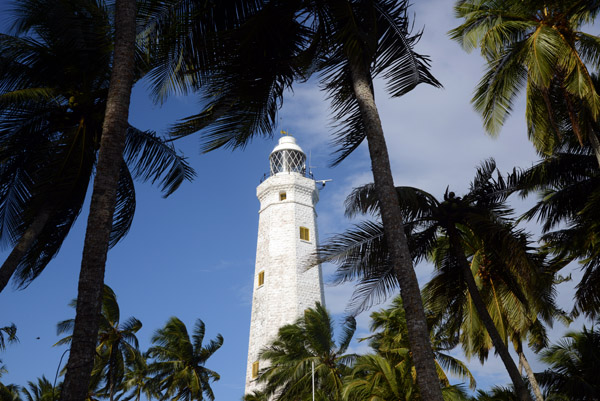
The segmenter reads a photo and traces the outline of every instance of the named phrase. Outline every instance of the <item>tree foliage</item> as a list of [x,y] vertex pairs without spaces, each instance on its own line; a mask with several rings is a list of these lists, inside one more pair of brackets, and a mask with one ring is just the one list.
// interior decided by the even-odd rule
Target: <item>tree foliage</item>
[[477,87],[472,102],[477,110],[482,114],[486,130],[492,134],[496,134],[512,110],[517,95],[525,88],[527,97],[526,114],[529,136],[538,150],[543,153],[551,153],[560,138],[559,123],[554,116],[556,111],[553,102],[564,104],[575,135],[581,143],[587,139],[597,148],[596,134],[580,121],[579,112],[589,113],[592,122],[597,122],[600,111],[600,99],[589,68],[598,71],[600,64],[600,41],[597,36],[582,31],[586,24],[593,22],[600,9],[598,3],[575,0],[545,1],[492,0],[457,0],[454,14],[464,22],[449,33],[467,52],[479,47],[487,65],[486,72]]
[[157,388],[162,394],[161,399],[192,401],[206,399],[211,401],[215,398],[210,383],[220,379],[220,375],[215,371],[208,369],[205,365],[207,361],[223,344],[223,338],[220,334],[206,345],[202,345],[205,334],[205,323],[201,320],[197,319],[192,335],[190,336],[184,323],[176,317],[171,317],[163,328],[157,330],[152,338],[153,345],[146,354],[155,361],[148,367]]

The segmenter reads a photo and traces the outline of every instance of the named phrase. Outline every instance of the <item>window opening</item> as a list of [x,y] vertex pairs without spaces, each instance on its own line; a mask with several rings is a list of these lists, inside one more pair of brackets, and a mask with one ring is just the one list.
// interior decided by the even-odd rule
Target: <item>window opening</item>
[[264,271],[260,271],[258,275],[258,285],[259,287],[263,285],[264,285],[264,281],[265,273]]
[[280,201],[282,201],[286,200],[287,196],[286,197],[286,192],[280,192],[279,197]]
[[310,241],[310,238],[309,229],[305,227],[300,227],[300,238],[301,240]]

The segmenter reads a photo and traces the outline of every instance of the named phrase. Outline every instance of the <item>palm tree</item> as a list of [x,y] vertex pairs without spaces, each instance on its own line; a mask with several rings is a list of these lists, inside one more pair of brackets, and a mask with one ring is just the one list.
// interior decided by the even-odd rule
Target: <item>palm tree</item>
[[[104,60],[108,60],[112,69],[106,104],[100,111],[104,116],[102,134],[98,133],[100,146],[88,225],[79,288],[80,299],[77,303],[77,312],[72,344],[62,396],[62,400],[82,400],[85,396],[94,359],[94,343],[89,338],[96,338],[98,327],[97,317],[101,306],[104,265],[110,241],[120,173],[125,142],[125,136],[128,126],[127,119],[130,93],[135,73],[134,63],[135,15],[136,6],[134,0],[117,0],[114,14],[115,28],[114,53],[107,52]],[[70,25],[65,21],[70,21],[79,27],[85,26],[85,21],[102,14],[99,2],[60,2],[36,1],[32,8],[25,4],[20,9],[24,14],[30,8],[45,20],[52,20],[55,26],[60,25],[60,29],[55,32],[68,50],[70,43],[83,39],[82,35],[72,35],[64,29]],[[68,18],[53,18],[55,7],[61,11],[63,6],[75,6],[71,13],[63,16]],[[107,18],[102,26],[104,38],[112,37]],[[79,104],[76,93],[68,99],[73,103],[68,107],[75,107]],[[39,90],[37,96],[43,98],[49,95],[47,91]],[[30,29],[34,24],[22,24],[21,29]],[[104,42],[104,48],[110,49],[111,40]],[[40,210],[46,214],[48,205]],[[94,65],[86,57],[84,62]],[[91,29],[90,34],[99,34]],[[122,203],[116,210],[123,208]],[[84,6],[92,4],[88,9]],[[18,74],[15,79],[19,82]]]
[[[16,325],[12,324],[9,326],[0,327],[0,351],[4,350],[6,346],[6,342],[10,343],[18,341],[16,334]],[[10,385],[6,386],[0,383],[0,401],[17,401],[19,391],[19,387]],[[0,360],[0,378],[4,373],[8,373],[6,367],[2,364],[2,360]],[[4,334],[8,337],[5,339]]]
[[[477,318],[483,323],[496,351],[500,356],[521,399],[529,400],[530,396],[504,341],[486,307],[486,302],[471,269],[485,267],[489,270],[497,270],[513,293],[523,304],[528,305],[529,298],[524,297],[525,290],[532,291],[531,299],[535,299],[540,289],[532,285],[540,272],[537,257],[531,253],[523,234],[513,228],[509,215],[511,211],[504,203],[509,193],[505,180],[499,175],[494,180],[495,164],[492,160],[486,162],[478,170],[469,192],[462,198],[447,190],[442,203],[428,193],[414,188],[402,187],[397,189],[401,200],[399,209],[404,215],[412,254],[416,261],[431,255],[439,270],[453,277],[451,284],[442,280],[428,293],[442,295],[449,302],[429,303],[429,308],[436,313],[442,313],[445,308],[456,307],[459,314],[465,304],[465,295],[470,297],[470,307],[475,308]],[[335,280],[341,282],[358,279],[359,283],[354,295],[355,307],[364,308],[396,287],[398,283],[394,276],[384,238],[385,233],[377,223],[366,223],[349,232],[334,238],[321,249],[321,259],[339,264]],[[356,190],[347,200],[347,215],[377,211],[377,201],[371,185]],[[487,263],[477,265],[465,246],[470,238],[478,238],[484,246],[482,254]]]
[[475,397],[472,398],[473,401],[518,401],[519,399],[515,393],[513,388],[509,387],[498,386],[494,386],[488,391],[478,390]]
[[[356,323],[353,318],[347,319],[344,324],[342,335],[336,345],[332,320],[326,309],[320,303],[316,303],[314,308],[307,309],[301,317],[293,324],[286,325],[280,328],[277,337],[266,348],[261,351],[260,359],[266,362],[266,367],[260,370],[258,382],[264,384],[264,392],[268,399],[274,398],[280,401],[291,401],[301,399],[310,399],[312,392],[312,376],[314,368],[314,388],[316,400],[342,400],[343,377],[350,372],[349,366],[356,356],[345,354],[356,328]],[[250,395],[244,399],[249,400],[257,395]]]
[[[107,396],[112,401],[124,380],[125,370],[125,365],[139,358],[138,341],[135,333],[141,329],[142,323],[137,319],[133,317],[128,318],[124,323],[120,323],[120,311],[114,291],[106,285],[104,287],[102,307],[100,318],[98,337],[96,348],[96,358],[92,375],[99,388],[95,389],[95,394]],[[57,334],[71,333],[74,325],[74,318],[57,323]],[[54,345],[70,344],[72,340],[72,336],[67,336]],[[76,300],[71,302],[71,306],[76,307]],[[100,387],[103,382],[104,386]]]
[[[319,2],[305,0],[259,2],[260,12],[249,14],[219,48],[226,50],[208,78],[199,72],[206,63],[204,52],[193,53],[198,47],[209,46],[214,42],[205,38],[201,18],[196,18],[179,31],[167,29],[177,48],[167,46],[159,61],[164,61],[155,69],[156,93],[162,96],[166,90],[202,87],[206,108],[196,115],[183,120],[172,129],[174,136],[188,135],[203,129],[204,151],[223,147],[244,147],[254,135],[269,135],[276,124],[276,117],[284,92],[296,79],[305,79],[313,72],[320,73],[322,86],[331,98],[335,121],[339,123],[335,141],[339,145],[337,165],[367,138],[376,188],[379,197],[383,224],[407,312],[408,330],[422,394],[425,398],[441,401],[422,303],[397,204],[398,200],[394,187],[384,135],[374,98],[373,81],[379,75],[387,81],[390,95],[396,97],[405,94],[421,83],[441,86],[429,72],[427,59],[414,52],[413,47],[419,36],[410,36],[406,1],[378,0],[331,0]],[[188,10],[194,2],[179,3],[179,10]]]
[[[112,70],[99,152],[96,177],[94,183],[86,234],[78,290],[78,298],[72,345],[64,385],[63,400],[79,400],[84,396],[85,384],[89,379],[94,357],[92,343],[86,339],[95,338],[98,330],[96,318],[101,306],[102,290],[106,258],[110,240],[111,224],[117,201],[116,195],[119,173],[118,162],[122,156],[127,123],[129,103],[134,76],[136,39],[136,0],[117,0],[115,11],[115,35]],[[217,11],[221,9],[212,2],[197,21],[202,21],[197,34],[219,31],[222,24],[231,17],[235,23],[242,14],[239,6],[250,2],[239,0],[218,2],[226,5],[224,14]],[[160,1],[150,3],[159,7],[154,10],[152,25],[164,27],[160,22],[161,17],[173,18],[175,15],[189,17],[187,3]],[[196,56],[209,60],[209,66],[214,69],[216,64],[211,63],[214,47],[203,48],[194,42],[192,49]],[[179,32],[187,36],[185,28]],[[154,40],[146,41],[153,46]],[[174,14],[168,11],[175,9]],[[170,54],[177,54],[176,50]]]
[[[371,330],[374,334],[361,340],[369,340],[369,344],[377,353],[385,356],[392,355],[401,355],[406,360],[409,374],[414,370],[407,337],[406,320],[401,297],[396,297],[388,308],[371,313]],[[470,389],[475,389],[476,383],[474,378],[469,370],[463,362],[446,353],[457,345],[458,337],[447,332],[438,316],[427,310],[428,324],[432,345],[436,359],[436,368],[441,382],[444,387],[450,386],[450,382],[445,372],[446,369],[452,374],[464,380],[468,380]]]
[[22,401],[20,394],[21,387],[13,384],[5,385],[0,382],[0,401]]
[[600,312],[600,298],[597,289],[600,284],[600,251],[596,245],[600,232],[597,202],[600,179],[592,149],[588,147],[579,147],[571,141],[564,140],[551,157],[544,158],[528,169],[514,173],[514,188],[524,197],[534,193],[538,195],[538,202],[522,218],[529,220],[536,218],[542,223],[543,239],[552,253],[565,264],[570,261],[579,259],[584,273],[581,280],[577,285],[573,315],[583,313],[592,318]]
[[23,388],[22,391],[26,401],[58,401],[59,399],[60,389],[54,387],[52,383],[44,376],[40,377],[42,378],[38,378],[37,383],[29,381],[28,382],[29,391],[27,388]]
[[[409,351],[405,350],[407,354],[401,355],[396,353],[394,357],[389,354],[385,356],[377,354],[366,354],[358,357],[351,374],[345,383],[343,395],[345,400],[391,400],[412,401],[421,399],[414,383],[414,372],[408,357]],[[467,400],[466,392],[458,385],[447,385],[441,389],[445,401],[462,400]]]
[[592,145],[600,166],[600,143],[596,134],[583,116],[596,125],[600,112],[600,99],[588,67],[599,68],[600,43],[597,36],[581,31],[582,26],[593,21],[600,10],[600,5],[581,0],[535,1],[457,0],[455,8],[456,17],[464,18],[464,23],[450,32],[451,37],[456,40],[468,51],[478,47],[487,63],[487,69],[477,88],[472,102],[483,117],[486,130],[492,134],[496,134],[510,112],[515,99],[523,86],[527,91],[527,104],[526,115],[529,136],[538,150],[543,153],[550,153],[559,138],[560,122],[556,120],[554,102],[563,103],[574,133],[581,144],[586,140]]
[[117,0],[115,8],[115,35],[112,68],[102,129],[101,139],[85,238],[81,269],[79,278],[75,320],[73,328],[73,335],[61,399],[63,401],[79,401],[85,396],[93,366],[95,344],[88,339],[97,337],[99,325],[98,316],[101,310],[105,265],[110,239],[113,217],[116,205],[120,165],[124,150],[131,91],[134,80],[135,44],[136,28],[135,24],[136,8],[136,0]]
[[[3,161],[0,170],[0,240],[15,247],[0,268],[0,291],[4,289],[11,278],[21,288],[37,277],[56,254],[81,210],[94,169],[100,138],[110,72],[111,43],[108,10],[100,3],[91,1],[81,2],[37,1],[29,0],[18,3],[15,13],[16,35],[0,34],[0,43],[3,50],[0,60],[0,69],[3,73],[0,83],[0,157]],[[110,246],[115,244],[128,232],[135,208],[135,192],[132,179],[137,178],[159,182],[166,196],[175,190],[182,181],[193,177],[193,171],[171,145],[150,132],[143,132],[129,125],[125,152],[119,164],[121,172],[117,194],[118,206],[113,221]]]
[[556,344],[543,351],[541,360],[550,365],[548,369],[538,375],[540,382],[548,394],[555,394],[570,400],[591,400],[600,398],[600,386],[597,379],[597,373],[600,368],[600,333],[595,326],[588,330],[584,325],[582,332],[569,332]]
[[[554,317],[562,318],[554,303],[554,269],[547,269],[541,266],[538,274],[527,280],[528,284],[527,288],[501,263],[494,261],[499,256],[486,252],[486,245],[472,235],[467,234],[463,238],[465,250],[470,257],[471,270],[481,294],[482,298],[498,332],[505,343],[510,339],[518,356],[520,365],[524,367],[537,400],[543,401],[542,393],[523,350],[523,341],[527,339],[536,352],[547,345],[546,329],[539,319],[551,324]],[[465,353],[469,357],[477,355],[483,364],[494,344],[485,324],[474,307],[474,301],[469,291],[457,291],[448,289],[460,285],[456,272],[449,269],[445,260],[448,256],[447,241],[440,241],[432,256],[436,269],[435,275],[423,289],[424,298],[427,305],[439,313],[446,316],[445,320],[446,329],[460,334],[460,342]],[[528,247],[527,241],[523,239],[523,248]],[[543,263],[542,255],[538,260]]]
[[406,401],[415,399],[417,392],[414,385],[410,365],[406,359],[397,354],[392,358],[377,354],[368,354],[359,356],[352,370],[352,374],[348,376],[343,393],[344,400],[363,400],[367,399],[390,400],[399,400]]
[[136,353],[136,357],[127,364],[122,383],[122,390],[123,392],[121,400],[126,401],[132,400],[139,401],[143,398],[149,400],[153,398],[160,399],[162,396],[156,387],[156,382],[152,380],[151,370],[147,360],[147,356],[140,353]]
[[197,319],[191,339],[184,323],[176,317],[172,317],[167,322],[164,327],[156,331],[152,338],[153,345],[147,352],[148,357],[154,359],[149,368],[157,387],[163,394],[162,399],[191,401],[192,400],[214,400],[214,395],[210,385],[210,381],[218,381],[220,378],[219,374],[205,367],[206,362],[223,345],[223,337],[219,334],[204,347],[202,343],[205,335],[205,323],[201,320]]
[[[374,334],[361,340],[369,340],[369,345],[375,350],[376,354],[369,354],[358,357],[351,374],[347,379],[344,389],[344,399],[355,400],[371,399],[376,396],[383,400],[415,400],[420,399],[419,392],[414,379],[414,366],[408,344],[405,315],[400,297],[396,297],[389,308],[371,313],[371,330]],[[456,399],[466,399],[466,395],[460,386],[451,386],[444,369],[463,379],[468,379],[471,389],[475,389],[475,380],[470,372],[462,362],[452,357],[444,352],[455,347],[457,341],[456,336],[449,336],[440,325],[435,316],[429,312],[427,316],[433,350],[436,357],[436,367],[442,387],[442,392],[445,400]]]
[[[4,350],[7,342],[10,343],[18,342],[18,337],[16,336],[17,328],[14,324],[13,322],[12,324],[8,326],[0,327],[0,351]],[[5,336],[6,334],[6,338],[5,340]]]

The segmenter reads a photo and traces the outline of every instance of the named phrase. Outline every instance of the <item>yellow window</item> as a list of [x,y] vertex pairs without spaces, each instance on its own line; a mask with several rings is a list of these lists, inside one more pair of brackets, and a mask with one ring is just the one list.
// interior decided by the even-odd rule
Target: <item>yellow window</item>
[[258,377],[259,371],[259,362],[257,361],[252,364],[252,378],[255,379]]
[[305,227],[300,227],[300,239],[307,241],[310,241],[310,238],[309,229]]
[[264,285],[264,279],[265,275],[264,271],[260,271],[258,275],[258,285],[259,287],[263,285]]
[[280,200],[281,201],[286,200],[287,196],[286,197],[286,192],[280,192],[279,196]]

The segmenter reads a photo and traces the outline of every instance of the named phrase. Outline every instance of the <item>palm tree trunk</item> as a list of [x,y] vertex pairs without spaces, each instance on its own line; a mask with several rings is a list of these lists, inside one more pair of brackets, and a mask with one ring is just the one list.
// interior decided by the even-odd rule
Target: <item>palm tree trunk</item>
[[117,186],[128,121],[129,104],[134,75],[135,27],[136,5],[134,0],[117,0],[115,12],[115,44],[113,64],[95,180],[94,183],[79,279],[75,321],[66,375],[61,396],[62,401],[80,401],[85,399],[93,366],[101,305],[105,266],[115,204]]
[[43,230],[51,215],[51,210],[47,207],[43,207],[26,230],[5,261],[0,268],[0,293],[3,291],[16,270],[23,257],[24,256]]
[[493,343],[496,352],[501,358],[510,377],[516,392],[521,401],[533,401],[515,363],[510,355],[508,348],[502,339],[488,311],[482,298],[474,278],[468,261],[465,256],[465,252],[460,241],[458,230],[453,227],[449,227],[448,234],[451,245],[454,251],[470,295],[478,315],[485,327]]
[[117,389],[116,382],[116,375],[117,353],[119,352],[119,348],[117,344],[114,344],[112,348],[111,347],[111,352],[109,360],[109,369],[107,374],[109,383],[109,401],[114,401],[114,397]]
[[371,78],[366,67],[350,62],[354,91],[365,127],[372,167],[375,189],[379,199],[380,211],[387,243],[394,270],[399,283],[406,316],[409,341],[417,376],[417,382],[422,400],[443,401],[440,382],[435,368],[434,355],[431,346],[419,285],[414,271],[400,212],[398,195],[394,185],[386,143],[371,85]]
[[519,340],[519,345],[515,349],[519,358],[520,364],[524,368],[533,391],[536,399],[536,401],[544,401],[544,399],[541,390],[537,381],[535,378],[534,373],[523,351],[521,342]]

